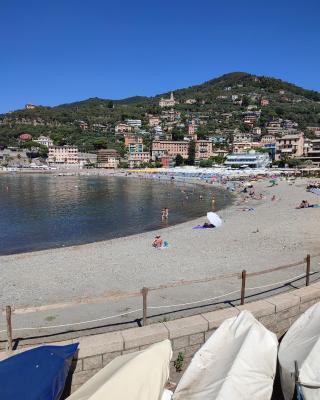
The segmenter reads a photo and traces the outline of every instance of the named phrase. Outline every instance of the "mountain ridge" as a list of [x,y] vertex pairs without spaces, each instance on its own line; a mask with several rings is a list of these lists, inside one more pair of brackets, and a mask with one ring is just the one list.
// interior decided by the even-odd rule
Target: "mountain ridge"
[[[270,77],[253,75],[245,72],[232,72],[189,87],[173,90],[174,96],[178,103],[174,107],[181,116],[181,122],[186,125],[193,118],[200,115],[207,116],[206,124],[206,132],[211,135],[226,129],[246,129],[243,125],[243,114],[248,111],[248,106],[262,110],[257,125],[263,129],[267,121],[278,117],[295,121],[302,130],[311,125],[320,125],[320,92],[307,89],[279,79]],[[102,141],[107,137],[108,146],[115,144],[114,129],[116,123],[128,119],[142,119],[142,129],[148,130],[148,114],[161,116],[163,128],[169,128],[164,116],[164,109],[159,108],[159,101],[161,97],[168,98],[171,91],[152,96],[133,96],[119,100],[105,99],[95,97],[70,103],[57,105],[53,107],[37,106],[33,109],[22,109],[0,115],[0,145],[17,145],[20,132],[26,131],[36,137],[42,134],[52,137],[56,144],[75,144],[82,150],[94,151],[95,147],[95,141]],[[261,107],[261,99],[267,99],[268,105]],[[83,129],[83,122],[87,128],[81,130],[81,123]],[[186,101],[192,99],[192,105]]]
[[[49,109],[80,105],[84,103],[94,101],[109,102],[111,101],[116,104],[134,104],[142,101],[156,99],[167,96],[172,92],[179,96],[180,92],[184,92],[207,86],[215,85],[215,88],[234,83],[243,79],[254,78],[260,79],[260,83],[264,84],[269,80],[277,83],[288,90],[299,93],[301,91],[311,96],[315,96],[316,100],[314,101],[320,101],[320,91],[304,88],[298,85],[286,81],[279,78],[263,75],[256,75],[244,72],[238,71],[224,74],[218,77],[210,79],[201,83],[192,85],[185,88],[179,88],[151,96],[136,95],[118,99],[95,97],[89,98],[68,103],[63,103],[53,106],[40,105],[35,107],[41,107]],[[7,113],[0,113],[0,116],[17,112],[24,109],[18,109]]]

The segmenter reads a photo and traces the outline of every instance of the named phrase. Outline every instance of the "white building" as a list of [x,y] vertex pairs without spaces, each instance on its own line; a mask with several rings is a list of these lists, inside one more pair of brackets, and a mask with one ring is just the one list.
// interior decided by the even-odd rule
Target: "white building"
[[78,156],[78,161],[81,166],[83,166],[87,164],[96,164],[97,162],[97,155],[93,153],[80,153],[79,151]]
[[185,104],[194,104],[198,101],[195,99],[189,98],[191,99],[187,99],[185,102]]
[[115,125],[115,133],[117,134],[121,134],[127,132],[132,132],[134,128],[126,123],[119,123]]
[[53,142],[51,138],[41,135],[42,136],[40,136],[36,139],[34,141],[44,146],[49,147],[53,146]]
[[150,127],[154,127],[160,124],[160,118],[157,116],[149,116],[149,125]]
[[139,119],[127,119],[126,121],[127,125],[131,126],[132,127],[141,127],[142,123],[143,122]]
[[253,151],[251,151],[247,153],[241,153],[228,155],[226,160],[224,164],[227,166],[233,166],[246,167],[246,166],[254,168],[264,168],[269,166],[271,162],[269,155],[270,154],[264,153],[257,153]]
[[75,146],[51,146],[53,147],[49,147],[48,162],[51,163],[78,164],[78,148]]

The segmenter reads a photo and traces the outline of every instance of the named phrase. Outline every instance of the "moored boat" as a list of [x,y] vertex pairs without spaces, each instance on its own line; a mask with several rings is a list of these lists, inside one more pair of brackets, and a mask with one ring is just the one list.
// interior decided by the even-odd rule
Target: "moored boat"
[[188,368],[179,383],[173,396],[173,400],[270,400],[272,395],[274,379],[276,371],[278,342],[275,334],[269,331],[247,311],[243,311],[236,317],[225,320],[194,356]]
[[282,389],[285,400],[292,400],[296,386],[304,400],[316,400],[320,399],[320,303],[317,303],[304,312],[293,324],[285,335],[280,345],[279,352],[280,376]]
[[42,346],[26,351],[8,358],[0,362],[0,398],[4,400],[57,400],[61,397],[69,371],[73,357],[77,350],[78,344],[72,344],[64,346]]
[[89,380],[80,388],[76,392],[69,396],[67,400],[103,400],[107,399],[118,400],[160,400],[164,394],[164,387],[169,377],[169,366],[172,355],[171,344],[169,340],[165,340],[151,346],[145,350],[120,356],[116,358]]

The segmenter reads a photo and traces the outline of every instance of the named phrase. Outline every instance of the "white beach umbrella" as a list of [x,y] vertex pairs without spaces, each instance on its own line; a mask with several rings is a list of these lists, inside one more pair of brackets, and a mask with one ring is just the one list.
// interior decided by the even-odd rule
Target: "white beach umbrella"
[[219,216],[216,213],[212,212],[208,212],[207,214],[207,218],[211,224],[212,224],[216,227],[217,227],[221,226],[223,222]]

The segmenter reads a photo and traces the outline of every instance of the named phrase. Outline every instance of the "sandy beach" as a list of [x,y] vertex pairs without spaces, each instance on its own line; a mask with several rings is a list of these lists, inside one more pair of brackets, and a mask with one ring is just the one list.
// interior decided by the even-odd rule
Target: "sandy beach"
[[[193,230],[194,225],[205,223],[205,217],[153,232],[149,232],[128,237],[78,246],[1,257],[0,269],[3,282],[3,289],[0,295],[2,305],[35,306],[114,294],[114,299],[103,304],[77,306],[72,308],[20,315],[14,318],[14,327],[39,326],[77,322],[125,312],[141,307],[141,298],[117,299],[117,295],[125,292],[140,290],[143,286],[152,287],[175,281],[195,279],[241,271],[256,271],[302,260],[307,254],[319,254],[319,208],[294,209],[304,198],[312,204],[320,202],[320,197],[306,191],[307,179],[299,178],[292,183],[280,179],[278,185],[271,187],[268,179],[254,184],[255,193],[262,193],[263,200],[251,199],[243,203],[244,194],[240,194],[233,205],[219,212],[224,224],[218,229]],[[239,278],[225,280],[152,292],[149,297],[149,305],[157,307],[197,301],[239,289]],[[303,273],[303,266],[250,279],[249,286],[261,285],[284,280]],[[169,249],[158,251],[151,246],[155,233],[159,233],[169,244]],[[150,314],[158,315],[153,320],[163,320],[162,312],[180,309],[172,308],[150,310]],[[178,315],[188,315],[200,310],[185,306],[184,313],[172,313],[164,318],[173,318]],[[141,318],[141,311],[130,315],[131,326],[136,326],[135,318]],[[122,317],[105,321],[103,325],[129,320]],[[312,270],[318,270],[318,257],[312,259]],[[212,309],[212,302],[203,302],[204,309]],[[88,324],[80,328],[94,327],[98,324]],[[237,293],[231,300],[238,301]],[[243,211],[246,207],[254,209],[250,211]]]

